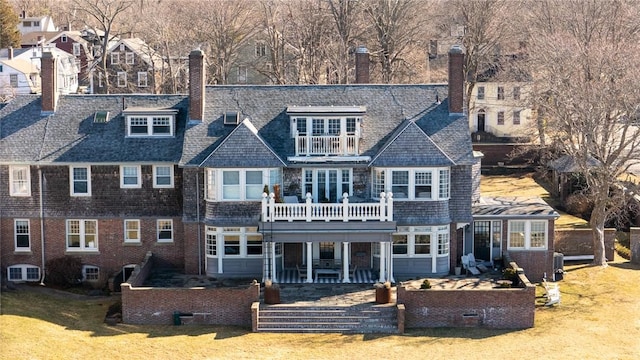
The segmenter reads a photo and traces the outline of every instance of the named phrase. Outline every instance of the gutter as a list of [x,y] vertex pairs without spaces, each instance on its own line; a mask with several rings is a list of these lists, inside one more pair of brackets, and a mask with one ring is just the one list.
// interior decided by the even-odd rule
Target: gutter
[[40,218],[41,244],[41,253],[42,271],[40,285],[44,286],[45,272],[46,274],[45,267],[45,242],[44,227],[45,229],[44,220],[44,210],[43,195],[44,189],[43,185],[44,183],[42,171],[40,166],[38,166],[39,188],[39,196]]

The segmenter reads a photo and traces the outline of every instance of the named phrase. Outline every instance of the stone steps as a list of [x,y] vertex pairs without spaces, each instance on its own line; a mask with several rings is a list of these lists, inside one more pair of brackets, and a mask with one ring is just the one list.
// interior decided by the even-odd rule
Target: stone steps
[[301,333],[305,332],[358,333],[398,333],[397,314],[397,308],[392,305],[329,306],[321,306],[261,305],[258,311],[258,317],[257,332],[280,332]]

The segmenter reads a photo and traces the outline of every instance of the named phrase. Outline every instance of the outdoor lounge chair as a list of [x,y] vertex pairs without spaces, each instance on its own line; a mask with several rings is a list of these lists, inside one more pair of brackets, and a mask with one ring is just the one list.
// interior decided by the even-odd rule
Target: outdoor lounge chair
[[475,261],[474,259],[472,263],[469,255],[474,256],[471,254],[467,255],[463,255],[462,258],[462,264],[467,274],[472,273],[470,274],[476,275],[480,275],[480,272],[476,266]]
[[297,273],[298,273],[299,280],[306,280],[307,276],[307,275],[306,271],[303,271],[300,269],[298,264],[296,264]]
[[547,306],[555,305],[560,303],[560,294],[558,284],[554,283],[550,283],[546,281],[546,277],[542,283],[546,291],[545,296],[547,300],[548,301],[544,304]]
[[478,263],[478,262],[472,252],[468,254],[469,262],[469,266],[471,267],[475,267],[482,273],[487,272],[488,270],[488,268],[482,263]]

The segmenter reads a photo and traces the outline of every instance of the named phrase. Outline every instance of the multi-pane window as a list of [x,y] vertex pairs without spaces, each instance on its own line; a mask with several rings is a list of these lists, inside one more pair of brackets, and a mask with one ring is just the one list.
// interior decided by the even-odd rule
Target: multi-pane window
[[15,243],[15,251],[30,251],[30,224],[28,219],[17,219],[14,221]]
[[174,132],[174,120],[173,116],[161,116],[163,115],[145,116],[136,115],[134,116],[127,116],[128,136],[173,136]]
[[450,194],[450,170],[448,169],[442,169],[440,170],[439,171],[439,198],[441,199],[445,199],[449,198]]
[[[225,233],[223,236],[224,244],[224,256],[240,256],[240,234],[229,234]],[[239,231],[239,229],[225,229],[225,231]]]
[[485,87],[483,86],[478,86],[477,91],[477,99],[480,100],[484,100],[485,98]]
[[505,99],[504,88],[505,87],[500,86],[498,87],[497,88],[497,99],[499,100],[503,100]]
[[240,171],[236,170],[237,171],[222,171],[222,191],[223,199],[232,200],[240,200]]
[[521,88],[517,86],[513,88],[513,99],[516,100],[520,100],[521,96]]
[[89,166],[70,166],[70,180],[71,196],[91,196],[91,172]]
[[141,188],[141,166],[134,166],[124,165],[120,166],[121,184],[121,188]]
[[423,198],[430,199],[432,196],[432,172],[428,171],[416,171],[414,175],[415,175],[415,198]]
[[9,168],[10,196],[31,196],[30,175],[30,167],[27,165],[21,165],[19,166],[10,166]]
[[9,76],[10,82],[10,86],[13,88],[17,88],[18,86],[18,74],[10,74]]
[[255,55],[258,57],[262,57],[266,55],[266,43],[263,41],[257,41],[255,45]]
[[80,56],[81,54],[81,44],[79,43],[73,43],[73,47],[72,51],[74,56]]
[[141,241],[140,234],[140,221],[135,219],[128,219],[124,221],[124,242],[131,243],[138,243]]
[[377,198],[378,197],[379,197],[382,192],[385,192],[385,177],[386,172],[383,170],[375,170],[374,174],[373,189],[373,197]]
[[217,229],[214,227],[207,226],[206,229],[206,254],[209,256],[217,256]]
[[497,125],[504,125],[504,113],[503,111],[499,111],[497,114]]
[[391,182],[392,180],[391,186],[391,190],[395,198],[407,198],[409,191],[409,171],[403,170],[396,170],[392,171]]
[[120,87],[126,87],[127,85],[127,73],[125,72],[117,72],[117,86]]
[[138,81],[138,87],[147,87],[148,85],[148,73],[146,72],[139,72],[137,73]]
[[420,254],[424,255],[432,253],[431,252],[431,235],[429,234],[416,234],[415,237],[415,254]]
[[83,280],[86,281],[96,281],[100,280],[100,275],[99,268],[95,266],[89,265],[84,265],[82,268]]
[[525,227],[526,221],[509,221],[509,235],[508,248],[525,248]]
[[530,248],[546,248],[547,244],[547,221],[531,221],[530,226]]
[[174,185],[173,180],[173,166],[169,165],[153,165],[153,188],[173,188]]
[[157,242],[173,242],[173,220],[169,219],[164,219],[162,220],[157,220]]
[[438,240],[438,245],[437,254],[440,255],[445,255],[449,254],[450,239],[449,236],[448,228],[447,226],[443,226],[438,228],[438,232],[437,236]]
[[68,251],[74,250],[97,251],[98,245],[97,220],[67,220],[66,225],[66,239],[67,237],[66,245]]
[[120,61],[120,54],[116,52],[112,52],[111,55],[111,64],[118,64]]
[[303,136],[307,134],[307,122],[306,118],[299,118],[297,119],[296,120],[296,129],[298,133],[298,135]]
[[521,112],[517,110],[515,111],[513,111],[513,124],[516,125],[520,125],[521,121]]
[[273,186],[277,184],[281,184],[281,172],[277,169],[264,169],[250,170],[238,169],[234,170],[220,169],[207,169],[207,187],[206,192],[207,196],[207,200],[237,201],[248,200],[261,200],[265,185],[268,187],[270,192],[273,191]]
[[7,268],[7,275],[9,281],[36,281],[40,280],[40,268],[36,266],[24,264],[18,265],[12,265]]
[[255,171],[251,170],[247,170],[245,174],[246,189],[245,196],[246,200],[258,199],[262,199],[263,187],[263,173],[261,170]]
[[346,118],[346,133],[349,135],[354,135],[356,132],[356,125],[357,121],[356,118]]
[[393,236],[392,234],[393,248],[393,254],[401,255],[405,255],[408,254],[408,235],[406,234],[394,234]]
[[129,65],[135,64],[134,63],[134,53],[130,52],[126,52],[128,53],[125,53],[125,63]]

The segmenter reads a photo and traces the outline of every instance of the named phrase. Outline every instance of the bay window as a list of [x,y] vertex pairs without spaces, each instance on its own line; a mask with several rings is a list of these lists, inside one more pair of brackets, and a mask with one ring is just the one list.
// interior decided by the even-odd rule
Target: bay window
[[220,254],[224,257],[258,257],[262,256],[262,251],[263,247],[262,236],[256,227],[224,227],[226,228],[206,226],[205,230],[206,252],[207,257],[218,257]]
[[206,198],[210,201],[234,201],[261,200],[265,185],[269,186],[269,192],[273,191],[273,186],[277,184],[281,184],[281,173],[280,169],[207,169],[206,176]]
[[381,192],[392,192],[394,199],[401,200],[447,200],[450,196],[450,168],[426,168],[404,169],[382,168],[376,168],[373,172],[372,187],[372,198],[379,198]]
[[[397,232],[392,234],[393,248],[393,255],[404,257],[431,257],[448,255],[449,251],[449,229],[448,225],[438,226],[401,226],[397,228]],[[432,242],[432,239],[437,239],[437,244]]]

